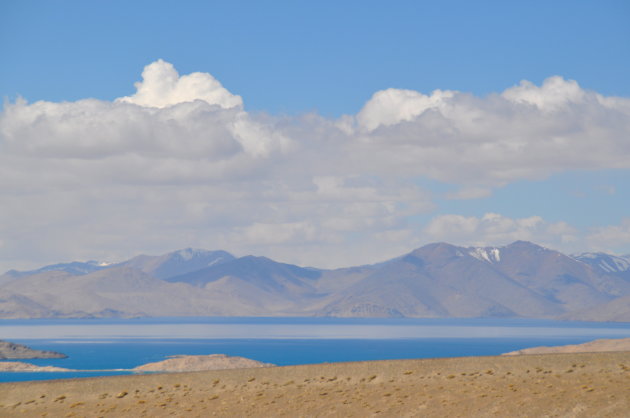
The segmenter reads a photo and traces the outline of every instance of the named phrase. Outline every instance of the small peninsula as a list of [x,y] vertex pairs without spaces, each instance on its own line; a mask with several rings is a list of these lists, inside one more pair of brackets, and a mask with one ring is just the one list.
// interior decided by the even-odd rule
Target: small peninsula
[[0,340],[0,359],[40,359],[63,358],[67,358],[67,355],[52,351],[45,351],[32,349],[24,345]]
[[621,339],[600,339],[580,344],[559,346],[544,346],[527,348],[502,354],[505,355],[516,355],[539,354],[572,353],[603,352],[607,352],[630,351],[630,338],[623,338]]

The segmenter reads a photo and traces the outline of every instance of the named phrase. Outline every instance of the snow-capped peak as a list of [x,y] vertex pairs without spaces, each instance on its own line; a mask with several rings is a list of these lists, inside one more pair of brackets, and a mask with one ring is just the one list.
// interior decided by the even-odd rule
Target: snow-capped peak
[[499,248],[493,247],[474,247],[470,248],[468,254],[476,258],[481,261],[485,261],[491,263],[495,263],[500,261],[500,252]]
[[603,253],[581,253],[583,254],[574,255],[573,258],[590,265],[598,268],[608,273],[615,273],[630,270],[630,257],[626,256],[621,257]]

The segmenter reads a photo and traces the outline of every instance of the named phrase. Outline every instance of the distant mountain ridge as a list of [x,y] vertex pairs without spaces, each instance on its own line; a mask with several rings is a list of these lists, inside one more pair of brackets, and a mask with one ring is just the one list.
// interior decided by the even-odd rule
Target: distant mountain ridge
[[92,259],[91,261],[83,262],[76,261],[67,263],[62,263],[45,266],[35,270],[27,271],[23,271],[11,270],[4,274],[14,277],[19,277],[53,271],[60,271],[69,273],[75,275],[79,275],[88,274],[111,266],[111,263],[94,261]]
[[224,251],[211,251],[188,248],[158,256],[141,255],[120,263],[108,265],[91,262],[62,263],[27,272],[8,272],[0,278],[0,318],[138,316],[332,316],[355,317],[511,317],[630,321],[630,257],[588,253],[571,256],[525,241],[518,241],[502,247],[462,247],[444,243],[429,244],[401,256],[377,264],[338,269],[305,268],[256,256],[235,257]]
[[221,250],[215,251],[210,251],[198,249],[187,248],[185,249],[176,251],[160,256],[149,256],[143,255],[135,257],[120,264],[130,267],[137,268],[159,279],[167,279],[176,276],[200,270],[210,266],[232,261],[235,257],[229,253]]

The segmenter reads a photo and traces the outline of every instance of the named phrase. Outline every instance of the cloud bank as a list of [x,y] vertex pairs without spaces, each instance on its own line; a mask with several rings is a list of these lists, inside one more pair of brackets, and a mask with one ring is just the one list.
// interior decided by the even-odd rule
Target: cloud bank
[[[141,251],[156,252],[187,246],[227,249],[241,254],[252,252],[300,263],[327,266],[359,263],[393,256],[434,239],[459,243],[497,244],[520,238],[562,246],[589,237],[598,248],[609,238],[617,245],[630,245],[627,223],[584,233],[564,223],[549,223],[537,216],[517,220],[491,213],[480,218],[436,214],[436,193],[420,185],[427,178],[461,188],[445,198],[474,199],[489,196],[493,189],[524,179],[538,179],[569,170],[630,169],[630,101],[582,89],[575,81],[551,76],[540,87],[526,81],[499,93],[480,98],[464,92],[437,90],[428,95],[412,90],[389,89],[376,92],[357,114],[329,120],[313,113],[289,118],[245,111],[242,98],[228,91],[209,73],[178,74],[172,64],[159,60],[146,66],[133,94],[110,102],[92,99],[69,102],[6,103],[0,117],[0,252],[11,267],[35,260],[56,261],[72,258],[123,258]],[[417,224],[417,216],[434,217],[427,224]]]

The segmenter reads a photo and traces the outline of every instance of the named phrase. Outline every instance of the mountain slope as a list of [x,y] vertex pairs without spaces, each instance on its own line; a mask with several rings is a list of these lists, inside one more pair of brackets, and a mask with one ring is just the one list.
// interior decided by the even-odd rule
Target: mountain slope
[[630,283],[618,277],[598,272],[578,261],[559,252],[545,248],[529,242],[518,241],[504,247],[492,249],[498,258],[491,261],[486,262],[521,285],[562,306],[564,310],[569,311],[585,308],[608,302],[617,297],[630,293]]
[[603,253],[581,253],[583,254],[573,255],[572,258],[589,265],[595,270],[602,274],[610,274],[618,276],[630,282],[630,255],[622,256],[616,256]]
[[462,317],[489,316],[530,316],[547,317],[559,314],[564,311],[551,301],[525,287],[498,271],[489,264],[470,255],[463,248],[442,243],[427,245],[381,267],[367,277],[337,295],[323,310],[322,314],[340,316],[384,316],[443,317],[453,316]]
[[166,282],[153,277],[137,269],[124,266],[120,266],[81,276],[75,276],[61,272],[48,272],[22,278],[0,288],[0,299],[23,297],[32,303],[46,309],[37,317],[51,317],[168,316],[195,315],[256,315],[261,313],[246,305],[217,297],[209,292],[183,284]]
[[430,244],[399,257],[378,264],[332,270],[305,268],[255,256],[235,258],[227,252],[186,249],[159,256],[139,256],[125,262],[80,274],[75,270],[40,269],[32,274],[0,276],[0,318],[49,317],[227,315],[250,316],[292,316],[419,317],[506,317],[590,319],[597,320],[630,320],[630,280],[626,279],[623,261],[615,260],[615,271],[610,271],[611,262],[608,255],[570,257],[532,243],[519,241],[503,247],[460,247],[444,243]]
[[630,322],[630,295],[614,299],[610,302],[586,309],[570,312],[564,315],[562,319],[586,321],[601,321],[605,322],[609,321]]
[[45,266],[35,270],[27,271],[10,270],[4,274],[12,278],[16,278],[40,273],[56,271],[65,272],[74,275],[81,275],[90,273],[107,268],[111,265],[105,262],[90,261],[84,262],[75,261],[73,262],[56,264]]
[[251,306],[266,307],[276,310],[292,310],[299,309],[304,299],[316,297],[317,293],[314,284],[321,275],[319,270],[300,267],[283,263],[279,263],[265,257],[246,256],[205,268],[197,271],[166,279],[167,281],[175,283],[184,283],[203,288],[215,294],[220,294],[247,304]]
[[128,267],[136,268],[159,279],[166,279],[203,269],[210,266],[216,265],[233,260],[234,256],[224,251],[211,251],[188,248],[159,256],[149,256],[143,255],[135,257],[121,264]]

